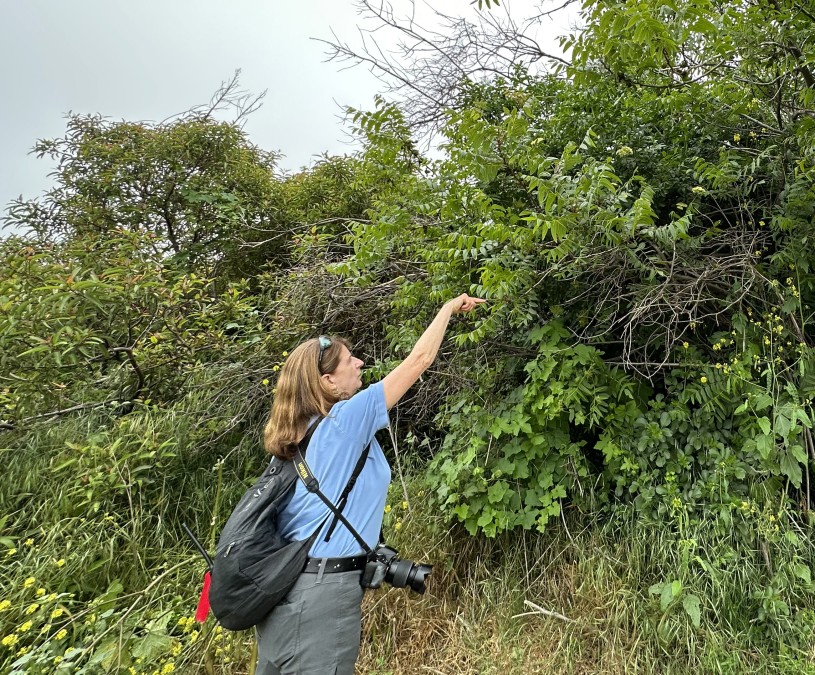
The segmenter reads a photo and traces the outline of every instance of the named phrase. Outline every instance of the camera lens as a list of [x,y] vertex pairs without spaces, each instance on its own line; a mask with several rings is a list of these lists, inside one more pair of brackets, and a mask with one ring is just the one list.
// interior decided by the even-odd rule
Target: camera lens
[[408,577],[407,582],[411,589],[419,594],[423,594],[426,589],[426,578],[431,574],[433,566],[429,564],[417,564],[419,563],[413,565],[411,572]]
[[393,586],[397,588],[404,588],[407,584],[413,565],[412,561],[408,560],[400,559],[394,557],[391,560],[386,576],[386,580]]
[[426,591],[426,579],[431,574],[433,566],[429,564],[422,564],[396,557],[396,551],[389,547],[382,545],[377,549],[379,561],[387,566],[384,576],[384,580],[395,588],[409,587],[415,592],[422,594]]
[[402,588],[408,586],[414,591],[420,594],[424,593],[426,589],[426,578],[431,574],[433,566],[428,564],[420,564],[407,560],[393,558],[390,563],[386,576],[386,581],[396,588]]

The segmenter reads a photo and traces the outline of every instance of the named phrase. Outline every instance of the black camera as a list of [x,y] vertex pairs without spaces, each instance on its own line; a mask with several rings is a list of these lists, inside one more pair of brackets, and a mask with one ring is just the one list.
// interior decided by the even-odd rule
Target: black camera
[[397,588],[403,588],[408,586],[414,591],[420,594],[424,593],[426,589],[426,578],[431,574],[433,565],[427,564],[415,563],[409,560],[400,559],[396,557],[397,551],[385,545],[380,545],[375,552],[375,558],[368,561],[363,571],[360,583],[365,588],[379,588],[384,581]]

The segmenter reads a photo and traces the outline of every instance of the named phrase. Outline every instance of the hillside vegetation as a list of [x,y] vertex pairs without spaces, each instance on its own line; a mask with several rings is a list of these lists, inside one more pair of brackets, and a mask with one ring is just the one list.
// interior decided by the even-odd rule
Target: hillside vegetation
[[[65,136],[36,146],[57,165],[52,191],[9,205],[5,221],[23,233],[0,240],[0,556],[0,672],[16,674],[252,673],[253,637],[192,620],[205,565],[181,528],[187,523],[211,549],[233,504],[265,465],[259,437],[281,362],[300,340],[329,332],[349,338],[373,382],[404,356],[442,302],[463,291],[489,300],[474,316],[454,320],[436,364],[393,412],[384,444],[394,469],[384,532],[405,558],[435,563],[431,587],[421,599],[396,588],[366,596],[359,673],[814,673],[815,339],[815,11],[792,0],[585,2],[584,29],[566,40],[572,63],[546,75],[518,67],[500,77],[461,80],[439,123],[441,158],[423,156],[405,110],[381,97],[369,111],[349,110],[349,125],[364,147],[354,156],[327,158],[295,176],[276,173],[274,153],[252,146],[238,123],[223,122],[206,106],[159,124],[111,121],[91,114],[70,116]],[[218,100],[238,95],[229,85]]]

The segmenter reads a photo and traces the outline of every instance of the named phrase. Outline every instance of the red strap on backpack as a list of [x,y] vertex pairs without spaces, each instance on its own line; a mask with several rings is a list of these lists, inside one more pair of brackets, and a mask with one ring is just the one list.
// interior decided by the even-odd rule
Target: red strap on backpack
[[211,575],[209,571],[207,571],[204,576],[203,587],[200,596],[195,616],[195,620],[200,623],[204,623],[208,615],[210,609],[209,596],[209,592],[211,580]]

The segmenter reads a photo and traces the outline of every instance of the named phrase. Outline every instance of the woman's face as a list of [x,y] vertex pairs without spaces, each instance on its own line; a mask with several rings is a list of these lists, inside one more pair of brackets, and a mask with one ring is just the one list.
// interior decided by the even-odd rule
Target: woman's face
[[349,398],[359,390],[362,384],[361,375],[361,370],[364,364],[361,360],[353,356],[346,346],[341,345],[342,352],[339,363],[333,372],[325,374],[322,377],[326,378],[338,391],[342,395]]

